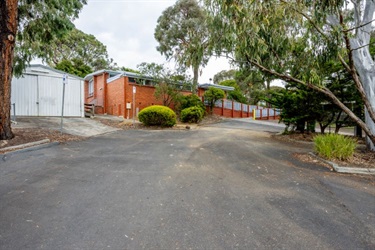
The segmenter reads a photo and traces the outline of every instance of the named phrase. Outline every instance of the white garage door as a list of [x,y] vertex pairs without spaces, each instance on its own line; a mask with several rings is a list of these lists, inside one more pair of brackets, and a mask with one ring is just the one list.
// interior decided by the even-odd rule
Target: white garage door
[[[51,76],[39,76],[26,74],[23,78],[14,78],[12,82],[12,91],[11,102],[15,104],[16,116],[61,116],[62,108],[62,97],[63,89],[62,78]],[[71,116],[80,117],[82,114],[82,96],[81,81],[77,79],[69,79],[68,83],[65,86],[64,116]]]

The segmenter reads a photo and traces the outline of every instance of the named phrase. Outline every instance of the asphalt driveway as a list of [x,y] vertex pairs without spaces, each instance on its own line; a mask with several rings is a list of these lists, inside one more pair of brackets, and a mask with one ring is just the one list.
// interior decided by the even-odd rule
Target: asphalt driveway
[[236,121],[227,121],[218,125],[183,131],[119,131],[86,140],[34,151],[11,155],[0,161],[0,249],[230,249],[375,249],[375,177],[336,174],[319,165],[302,163],[291,155],[295,152],[305,152],[311,150],[308,145],[290,145],[272,140],[267,131],[283,130],[275,126],[261,125]]

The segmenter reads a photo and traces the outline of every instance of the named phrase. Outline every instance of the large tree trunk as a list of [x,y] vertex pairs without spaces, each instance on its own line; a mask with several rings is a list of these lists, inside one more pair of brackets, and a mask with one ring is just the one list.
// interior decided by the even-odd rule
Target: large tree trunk
[[199,72],[199,66],[193,66],[193,80],[192,93],[195,94],[197,93],[198,82]]
[[[360,79],[367,99],[370,104],[370,108],[375,111],[375,64],[373,59],[370,54],[369,50],[370,36],[372,29],[371,24],[374,16],[375,8],[375,0],[366,0],[365,7],[363,17],[357,12],[355,16],[356,22],[357,27],[356,32],[354,37],[350,39],[350,46],[352,50],[352,55],[354,64]],[[365,110],[365,122],[372,134],[375,134],[375,121],[371,118],[367,108]],[[367,142],[368,146],[371,150],[375,150],[375,146],[373,142],[367,137]]]
[[1,53],[0,64],[0,140],[9,139],[13,138],[13,134],[11,130],[10,109],[11,105],[10,101],[11,91],[11,84],[13,69],[13,59],[14,55],[15,39],[17,31],[17,22],[18,4],[18,0],[5,0],[7,1],[0,0],[0,49]]

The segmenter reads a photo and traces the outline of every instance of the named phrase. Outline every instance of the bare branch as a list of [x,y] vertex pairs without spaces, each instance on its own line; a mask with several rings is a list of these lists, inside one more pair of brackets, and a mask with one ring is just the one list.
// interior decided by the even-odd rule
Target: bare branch
[[371,133],[371,132],[364,122],[359,118],[344,104],[328,89],[324,87],[319,87],[313,84],[299,80],[289,75],[282,74],[275,71],[269,69],[260,64],[255,61],[248,58],[250,64],[251,64],[255,66],[261,70],[268,73],[279,77],[284,80],[297,83],[308,87],[326,95],[327,96],[332,100],[332,102],[339,106],[352,120],[358,124],[369,137],[373,142],[375,139],[375,135]]
[[373,44],[375,44],[375,42],[373,42],[368,44],[355,48],[356,49],[351,49],[351,51],[354,51],[365,47],[369,46]]
[[349,32],[356,29],[363,27],[369,24],[370,24],[375,21],[375,19],[372,20],[363,24],[349,29],[343,30],[343,32]]

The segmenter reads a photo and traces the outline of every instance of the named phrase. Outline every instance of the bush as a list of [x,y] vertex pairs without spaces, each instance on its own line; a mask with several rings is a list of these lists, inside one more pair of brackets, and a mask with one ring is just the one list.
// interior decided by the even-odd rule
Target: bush
[[314,144],[315,150],[318,155],[328,159],[332,159],[345,160],[353,156],[355,149],[357,145],[356,141],[348,137],[342,135],[336,134],[329,134],[325,135],[319,135],[314,137]]
[[205,102],[206,100],[209,104],[211,112],[212,113],[214,105],[216,101],[224,98],[225,94],[225,93],[223,90],[212,87],[208,87],[210,88],[206,91],[205,90],[204,96]]
[[179,103],[178,110],[181,111],[184,109],[197,106],[200,107],[204,110],[205,110],[205,106],[204,105],[200,98],[196,95],[194,94],[190,94],[192,95],[182,96],[180,98]]
[[196,123],[202,120],[205,111],[200,107],[196,106],[195,107],[191,107],[183,109],[181,112],[181,121],[183,122]]
[[176,115],[174,111],[169,108],[165,106],[157,105],[153,105],[155,106],[150,106],[140,111],[138,115],[139,121],[148,126],[154,126],[171,127],[175,125],[176,123]]

